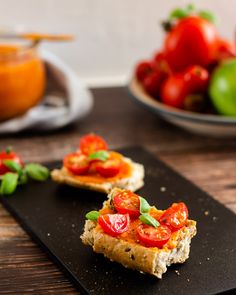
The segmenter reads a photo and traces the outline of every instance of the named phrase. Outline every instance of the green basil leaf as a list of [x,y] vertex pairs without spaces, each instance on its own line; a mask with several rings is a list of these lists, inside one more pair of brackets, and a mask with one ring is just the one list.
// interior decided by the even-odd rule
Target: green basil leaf
[[214,24],[217,23],[217,20],[214,14],[213,15],[210,11],[202,10],[198,12],[198,14],[201,18],[205,19]]
[[28,181],[28,176],[25,170],[22,169],[21,173],[19,175],[18,184],[26,184]]
[[95,220],[93,221],[97,220],[100,215],[101,214],[97,211],[91,211],[86,214],[86,218],[90,220]]
[[4,160],[3,159],[3,164],[11,170],[11,171],[19,173],[23,170],[22,169],[21,165],[16,162],[12,160],[6,160],[8,159]]
[[92,160],[97,160],[106,161],[109,157],[109,153],[107,151],[103,150],[98,150],[100,151],[97,151],[89,155],[89,159]]
[[50,173],[48,169],[40,164],[32,163],[28,163],[30,164],[25,165],[25,171],[26,171],[28,176],[33,179],[39,181],[44,181],[49,178]]
[[142,213],[144,214],[140,215],[139,219],[145,224],[151,225],[152,226],[156,228],[161,224],[154,218],[148,214],[146,213]]
[[147,201],[142,197],[139,196],[140,202],[140,212],[141,214],[146,213],[150,211],[151,207]]
[[9,195],[13,193],[16,189],[18,182],[17,184],[18,178],[18,174],[10,172],[7,173],[3,175],[5,176],[3,176],[0,188],[0,193],[4,195]]
[[184,9],[178,8],[174,9],[170,14],[169,19],[181,19],[187,17],[189,14],[189,12]]

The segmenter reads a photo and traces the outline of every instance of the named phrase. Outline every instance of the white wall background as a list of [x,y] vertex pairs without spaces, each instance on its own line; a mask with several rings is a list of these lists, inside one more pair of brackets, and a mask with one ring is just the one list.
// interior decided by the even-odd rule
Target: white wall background
[[233,39],[234,32],[236,28],[236,0],[199,0],[195,1],[175,0],[121,0],[117,1],[107,0],[0,0],[0,27],[11,27],[18,26],[36,31],[66,33],[70,33],[76,35],[76,41],[72,43],[62,44],[45,44],[44,46],[54,52],[68,63],[84,79],[91,85],[117,84],[124,83],[129,75],[133,66],[137,60],[150,56],[153,51],[161,46],[163,34],[159,25],[160,20],[164,18],[168,15],[169,10],[177,5],[182,5],[190,2],[195,4],[200,8],[206,8],[211,10],[219,16],[220,22],[218,26],[220,33],[229,38]]

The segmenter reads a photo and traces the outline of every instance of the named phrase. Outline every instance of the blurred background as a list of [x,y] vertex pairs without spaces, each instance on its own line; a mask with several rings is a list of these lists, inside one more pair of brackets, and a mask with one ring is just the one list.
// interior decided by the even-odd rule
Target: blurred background
[[23,0],[19,1],[11,0],[6,1],[0,0],[0,8],[1,14],[0,27],[12,27],[17,26],[18,29],[23,30],[56,33],[69,33],[76,36],[76,41],[69,43],[44,43],[43,47],[51,50],[69,64],[89,86],[120,85],[124,84],[129,76],[135,63],[142,58],[150,57],[151,53],[157,49],[160,45],[163,37],[163,33],[159,24],[161,19],[165,19],[171,9],[176,6],[182,6],[187,3],[195,3],[199,8],[211,10],[219,17],[218,30],[224,37],[232,40],[235,30],[235,16],[236,2],[233,0],[207,0],[189,1],[171,0],[167,1],[157,0],[139,0],[117,1],[102,0],[98,1],[94,0]]

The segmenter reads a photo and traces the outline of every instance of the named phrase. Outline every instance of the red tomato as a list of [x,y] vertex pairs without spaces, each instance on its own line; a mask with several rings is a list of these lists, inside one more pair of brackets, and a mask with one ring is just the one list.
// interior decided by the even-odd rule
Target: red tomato
[[229,58],[234,57],[236,56],[236,45],[232,42],[226,40],[220,39],[217,44],[216,60],[219,61]]
[[144,61],[140,62],[136,67],[135,72],[136,77],[139,81],[143,81],[148,75],[152,73],[153,70],[150,62],[148,61]]
[[143,86],[147,93],[152,96],[155,97],[159,97],[160,89],[162,83],[164,79],[163,73],[159,71],[155,71],[146,77],[143,81]]
[[184,71],[183,75],[185,75],[185,80],[188,84],[188,87],[190,94],[193,93],[202,93],[206,91],[207,91],[208,87],[209,78],[209,74],[207,70],[202,67],[195,65],[193,65]]
[[140,205],[140,200],[138,196],[134,193],[130,191],[123,191],[114,196],[113,200],[115,209],[116,209],[118,213],[124,214],[128,214],[133,218],[138,218],[140,214],[140,209],[139,211]]
[[179,203],[175,203],[170,207],[166,210],[160,218],[159,221],[161,224],[165,224],[167,226],[173,231],[179,230],[181,228],[185,225],[188,218],[188,210],[186,206],[183,202]]
[[179,21],[166,36],[164,47],[164,51],[167,61],[170,66],[172,70],[177,71],[183,70],[189,66],[196,64],[202,66],[206,66],[210,64],[214,61],[216,47],[218,38],[215,27],[208,21],[200,17],[196,16],[189,16]]
[[76,152],[78,153],[72,153],[65,156],[63,163],[66,168],[72,173],[76,175],[86,174],[88,171],[90,167],[90,164],[88,159],[86,155],[85,155],[80,152]]
[[86,155],[88,155],[99,150],[107,150],[107,145],[103,138],[100,137],[100,136],[93,134],[89,134],[84,136],[80,139],[80,150]]
[[152,66],[154,71],[157,70],[162,72],[166,74],[166,76],[171,74],[171,70],[168,64],[164,53],[162,52],[157,52],[154,56],[152,62]]
[[142,244],[143,244],[148,247],[156,247],[160,248],[165,244],[166,244],[171,236],[171,231],[168,227],[164,225],[160,225],[159,227],[155,228],[149,225],[142,225],[138,227],[137,231],[138,237]]
[[122,233],[127,231],[130,223],[130,219],[128,214],[122,215],[124,214],[107,214],[103,215],[100,215],[98,218],[98,224],[101,226],[105,233],[106,233],[112,236],[116,236]]
[[111,157],[109,159],[104,162],[101,161],[97,162],[95,168],[98,173],[102,176],[106,178],[113,177],[117,175],[120,171],[122,163],[120,159],[119,158],[115,158]]
[[171,76],[165,81],[164,82],[161,88],[160,97],[163,103],[178,108],[183,108],[184,104],[184,101],[189,91],[188,90],[187,84],[185,80],[184,81],[184,76],[180,74],[176,74],[172,76]]
[[4,174],[11,171],[8,167],[3,164],[3,161],[6,160],[11,160],[17,163],[21,166],[23,166],[23,163],[20,157],[15,153],[11,151],[10,152],[4,151],[2,152],[0,152],[0,175]]

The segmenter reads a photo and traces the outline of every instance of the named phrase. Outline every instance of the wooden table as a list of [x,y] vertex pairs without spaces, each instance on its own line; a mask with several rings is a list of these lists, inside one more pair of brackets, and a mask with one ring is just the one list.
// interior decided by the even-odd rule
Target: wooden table
[[[123,88],[94,89],[95,103],[93,111],[82,121],[56,132],[44,134],[25,134],[0,137],[0,150],[4,149],[8,145],[13,145],[26,161],[46,161],[60,159],[78,145],[80,135],[93,131],[98,133],[106,138],[112,148],[133,145],[142,145],[171,166],[208,192],[217,200],[236,212],[236,139],[217,139],[202,137],[190,134],[166,123],[130,101],[127,89]],[[43,294],[47,293],[54,294],[78,294],[73,286],[39,248],[20,227],[0,204],[0,294]]]

